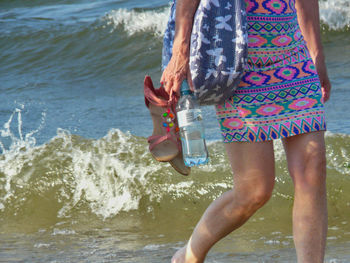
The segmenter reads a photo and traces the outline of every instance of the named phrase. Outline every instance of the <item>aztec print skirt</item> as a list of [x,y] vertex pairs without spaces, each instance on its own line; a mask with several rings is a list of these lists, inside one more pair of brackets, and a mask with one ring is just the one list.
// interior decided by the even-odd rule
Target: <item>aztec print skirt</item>
[[322,98],[321,85],[317,73],[302,35],[298,24],[295,6],[295,0],[245,0],[247,9],[248,31],[248,64],[244,75],[233,97],[221,104],[216,106],[216,111],[222,134],[225,142],[241,141],[258,142],[282,138],[309,132],[326,130],[324,104]]

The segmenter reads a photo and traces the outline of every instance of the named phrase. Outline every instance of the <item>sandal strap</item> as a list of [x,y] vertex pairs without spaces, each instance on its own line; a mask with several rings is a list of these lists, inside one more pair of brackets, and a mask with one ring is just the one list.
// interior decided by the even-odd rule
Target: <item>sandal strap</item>
[[[177,97],[175,93],[174,94],[172,89],[170,92],[168,101],[166,98],[157,96],[155,91],[151,80],[149,76],[146,76],[144,84],[144,95],[147,100],[153,104],[157,106],[163,107],[167,107],[172,108],[173,112],[175,112],[175,109],[177,101]],[[148,107],[147,102],[146,105]],[[152,87],[148,86],[151,85]]]
[[169,102],[156,96],[153,91],[148,88],[145,88],[144,90],[144,94],[147,99],[153,104],[157,106],[163,107],[167,107]]
[[170,133],[165,134],[167,135],[155,135],[148,137],[148,141],[150,145],[149,146],[149,150],[152,151],[156,145],[157,145],[164,141],[170,139],[168,140],[173,140]]
[[174,138],[175,135],[171,134],[172,133],[168,133],[165,135],[155,135],[148,137],[149,149],[151,151],[153,150],[155,146],[166,140],[170,140],[174,142],[177,146],[180,152],[182,149],[181,144],[177,138],[175,136],[176,140]]
[[[146,76],[144,82],[144,89],[145,103],[148,108],[150,103],[157,106],[170,109],[176,117],[176,106],[178,99],[175,93],[171,89],[169,96],[166,92],[163,86],[156,90],[153,85],[151,78],[148,76]],[[170,140],[175,143],[175,144],[181,153],[182,149],[181,142],[179,139],[177,134],[173,132],[168,132],[164,135],[155,135],[148,137],[149,149],[151,152],[155,146],[162,142],[166,140]]]

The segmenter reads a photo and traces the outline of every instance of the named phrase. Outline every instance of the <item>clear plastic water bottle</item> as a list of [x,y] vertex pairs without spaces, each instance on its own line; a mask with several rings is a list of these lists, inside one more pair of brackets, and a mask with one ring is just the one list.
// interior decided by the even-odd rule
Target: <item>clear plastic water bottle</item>
[[180,91],[181,95],[178,102],[176,107],[178,123],[180,131],[180,135],[182,144],[183,157],[185,165],[190,167],[207,163],[209,159],[204,134],[204,129],[202,121],[202,116],[200,107],[187,82],[187,80],[184,80],[181,87]]

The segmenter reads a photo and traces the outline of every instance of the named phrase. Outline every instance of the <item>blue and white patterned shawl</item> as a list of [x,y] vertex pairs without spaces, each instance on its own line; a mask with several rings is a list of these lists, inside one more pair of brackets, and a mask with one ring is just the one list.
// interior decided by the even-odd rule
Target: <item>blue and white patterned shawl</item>
[[[248,40],[245,5],[244,0],[201,0],[195,14],[191,37],[190,50],[190,67],[191,75],[194,86],[194,93],[201,105],[212,105],[221,103],[233,95],[234,91],[237,87],[243,74],[245,65],[247,62],[247,50]],[[176,0],[173,0],[171,7],[170,16],[168,22],[163,41],[162,64],[163,71],[169,62],[172,55],[172,49],[175,32],[175,22]]]

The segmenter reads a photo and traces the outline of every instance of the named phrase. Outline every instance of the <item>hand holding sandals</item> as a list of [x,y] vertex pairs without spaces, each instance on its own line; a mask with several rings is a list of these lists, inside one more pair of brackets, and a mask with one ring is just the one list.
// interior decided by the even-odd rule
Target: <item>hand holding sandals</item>
[[173,53],[172,57],[167,66],[163,72],[161,79],[161,83],[164,87],[167,93],[171,95],[171,89],[179,98],[180,94],[180,90],[182,82],[187,78],[188,83],[192,88],[192,82],[190,74],[189,63],[189,51],[185,50],[185,51],[180,48],[176,48],[174,43]]

